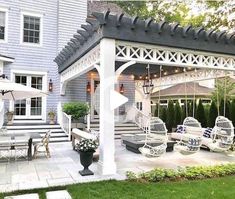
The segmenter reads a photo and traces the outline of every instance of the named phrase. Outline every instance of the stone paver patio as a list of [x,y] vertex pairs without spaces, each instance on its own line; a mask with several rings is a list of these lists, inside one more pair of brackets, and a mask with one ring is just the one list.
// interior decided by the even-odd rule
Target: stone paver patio
[[71,143],[58,143],[50,144],[52,158],[47,159],[44,156],[32,161],[22,161],[6,163],[0,163],[0,172],[1,176],[0,181],[0,192],[7,192],[15,190],[23,189],[44,188],[42,187],[54,186],[77,183],[110,179],[115,179],[120,180],[125,179],[125,175],[126,171],[140,172],[147,171],[156,167],[173,168],[177,168],[178,166],[201,165],[210,165],[235,162],[235,157],[231,157],[224,154],[214,153],[208,151],[202,150],[196,154],[188,156],[184,156],[176,152],[170,152],[158,158],[147,158],[139,154],[136,154],[126,150],[124,146],[121,145],[120,141],[116,141],[116,158],[118,174],[113,176],[100,176],[97,170],[97,163],[93,163],[90,168],[96,175],[83,177],[77,172],[83,168],[80,164],[79,156],[76,152],[72,150]]

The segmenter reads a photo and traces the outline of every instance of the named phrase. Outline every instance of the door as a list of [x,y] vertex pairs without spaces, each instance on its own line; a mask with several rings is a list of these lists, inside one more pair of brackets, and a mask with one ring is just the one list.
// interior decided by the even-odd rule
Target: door
[[[22,100],[19,100],[15,101],[14,106],[15,118],[18,119],[42,119],[42,112],[43,108],[42,97],[39,97],[35,98],[30,98]],[[23,85],[32,87],[38,89],[42,90],[42,88],[43,76],[39,76],[23,75],[19,74],[21,75],[16,74],[15,77],[15,82]]]
[[[98,118],[98,114],[96,110],[95,109],[96,104],[97,106],[96,99],[98,97],[100,96],[96,96],[95,97],[95,92],[100,83],[100,81],[92,79],[91,80],[91,96],[90,100],[91,108],[90,106],[91,110],[91,117],[92,119],[97,118]],[[97,94],[99,95],[99,93]]]

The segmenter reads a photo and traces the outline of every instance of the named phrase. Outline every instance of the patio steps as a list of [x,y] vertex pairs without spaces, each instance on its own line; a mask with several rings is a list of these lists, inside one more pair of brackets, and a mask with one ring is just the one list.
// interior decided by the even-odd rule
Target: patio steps
[[[13,134],[28,134],[39,133],[39,134],[42,138],[46,133],[49,130],[51,130],[51,133],[50,142],[61,142],[68,141],[68,135],[66,135],[64,131],[61,128],[59,124],[49,125],[51,124],[43,123],[15,123],[12,125],[6,125],[8,133]],[[34,138],[34,141],[41,141],[41,138]]]
[[[126,134],[140,134],[144,132],[134,123],[129,122],[127,123],[121,123],[117,122],[116,124],[115,122],[115,139],[121,139],[121,135]],[[94,130],[99,131],[99,120],[97,119],[93,120],[91,122],[90,128]]]

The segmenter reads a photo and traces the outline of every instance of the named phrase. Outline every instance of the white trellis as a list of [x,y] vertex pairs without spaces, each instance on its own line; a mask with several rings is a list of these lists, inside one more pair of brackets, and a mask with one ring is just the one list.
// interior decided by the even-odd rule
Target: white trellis
[[141,44],[129,42],[118,41],[116,44],[116,61],[136,61],[137,63],[156,64],[169,66],[186,67],[191,67],[211,69],[235,70],[235,57],[221,54],[210,53],[198,51],[188,50],[177,48],[172,48],[146,44]]
[[87,72],[93,68],[94,68],[95,65],[99,63],[100,57],[100,48],[98,44],[97,46],[90,51],[77,61],[74,63],[68,68],[61,73],[61,82],[63,83],[70,80],[75,78]]
[[[161,81],[159,78],[153,79],[153,83],[157,88],[159,84],[161,87],[170,86],[178,84],[184,82],[185,83],[196,81],[200,81],[213,79],[228,76],[233,76],[235,72],[231,71],[227,71],[219,70],[220,71],[210,69],[208,70],[200,69],[195,72],[194,70],[186,72],[187,73],[180,73],[172,75],[164,76],[166,77],[161,77]],[[143,85],[143,80],[139,80],[135,82],[136,88],[144,86]]]

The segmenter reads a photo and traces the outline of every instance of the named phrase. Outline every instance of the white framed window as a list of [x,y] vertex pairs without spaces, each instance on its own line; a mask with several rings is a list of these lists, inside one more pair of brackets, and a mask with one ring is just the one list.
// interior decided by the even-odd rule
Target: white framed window
[[42,39],[43,32],[42,34],[43,28],[43,18],[41,14],[38,14],[26,12],[22,12],[21,15],[21,44],[23,44],[33,46],[41,46],[43,38]]
[[0,8],[0,42],[7,42],[8,36],[8,9],[2,8]]

